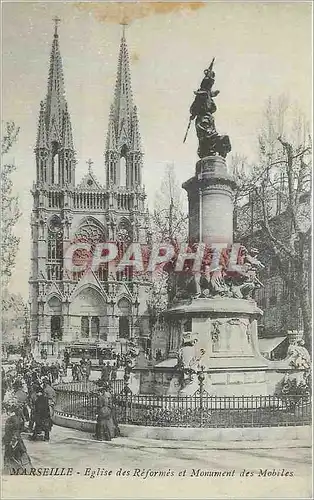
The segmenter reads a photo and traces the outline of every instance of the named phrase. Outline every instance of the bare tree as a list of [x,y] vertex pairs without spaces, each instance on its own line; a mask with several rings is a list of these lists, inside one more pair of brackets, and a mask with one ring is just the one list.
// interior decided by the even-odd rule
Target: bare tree
[[155,241],[175,243],[176,242],[187,241],[187,223],[188,219],[187,214],[183,207],[182,196],[182,189],[177,180],[176,177],[173,164],[167,164],[159,189],[155,196],[155,204],[153,213],[151,217]]
[[[1,175],[1,282],[2,290],[6,289],[14,267],[19,244],[19,239],[14,233],[14,228],[21,214],[18,205],[18,198],[12,194],[12,189],[13,185],[12,178],[12,174],[16,169],[16,165],[9,163],[5,163],[5,156],[10,150],[18,138],[19,129],[12,121],[5,124],[1,147],[2,164]],[[4,299],[3,306],[4,308],[6,303]]]
[[305,340],[308,348],[311,344],[310,276],[311,234],[311,158],[312,146],[307,124],[301,113],[290,105],[286,98],[282,97],[275,104],[269,99],[265,111],[263,127],[259,136],[259,162],[243,176],[236,174],[239,186],[238,201],[249,196],[249,201],[240,211],[244,227],[250,227],[252,235],[260,240],[260,244],[270,249],[277,265],[281,277],[291,296],[291,302],[301,308]]
[[[156,194],[154,209],[151,215],[153,242],[169,243],[176,246],[182,242],[187,242],[188,221],[188,217],[183,204],[182,197],[182,189],[176,178],[173,164],[167,164],[161,183],[160,187]],[[168,272],[161,270],[153,275],[153,286],[151,296],[148,305],[151,317],[153,321],[168,306]]]

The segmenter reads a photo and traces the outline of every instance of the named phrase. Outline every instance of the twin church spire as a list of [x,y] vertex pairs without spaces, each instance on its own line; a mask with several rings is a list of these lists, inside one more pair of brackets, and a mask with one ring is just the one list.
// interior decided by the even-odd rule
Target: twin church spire
[[37,178],[38,182],[62,186],[66,184],[75,186],[75,154],[73,142],[72,129],[65,93],[62,60],[59,46],[58,25],[59,19],[55,17],[55,29],[50,58],[50,64],[48,78],[48,85],[46,99],[40,103],[40,107],[37,140],[35,149],[37,164]]
[[[35,149],[37,168],[37,181],[48,185],[75,186],[75,153],[73,141],[71,121],[66,100],[62,62],[59,44],[58,25],[59,19],[55,17],[55,28],[50,59],[47,94],[45,101],[41,102],[40,107],[37,140]],[[124,26],[121,38],[116,82],[113,101],[110,110],[106,144],[105,160],[107,179],[107,185],[120,186],[131,188],[141,184],[142,157],[137,110],[133,102],[129,58]]]
[[133,102],[129,58],[124,26],[120,45],[116,83],[115,86],[113,103],[110,110],[108,131],[106,144],[105,159],[107,175],[107,184],[131,187],[141,184],[142,154],[137,109]]

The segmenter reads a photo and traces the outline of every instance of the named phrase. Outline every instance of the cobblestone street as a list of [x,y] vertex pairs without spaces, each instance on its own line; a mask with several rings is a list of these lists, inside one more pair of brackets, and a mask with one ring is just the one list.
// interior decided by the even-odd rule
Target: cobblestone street
[[[65,478],[71,485],[73,481],[83,486],[79,491],[73,490],[73,496],[85,493],[81,498],[89,497],[87,493],[91,488],[96,491],[104,484],[111,487],[124,485],[122,498],[132,498],[132,490],[140,481],[142,494],[139,498],[159,498],[155,487],[161,483],[174,486],[169,491],[169,498],[185,497],[191,489],[191,485],[201,490],[194,490],[195,498],[222,498],[235,487],[244,483],[250,498],[284,497],[295,498],[294,493],[298,492],[298,498],[311,498],[311,455],[310,448],[247,448],[253,443],[241,443],[242,449],[229,449],[206,449],[206,443],[194,442],[165,442],[143,439],[118,438],[110,442],[98,442],[93,440],[90,434],[54,426],[50,442],[31,442],[25,437],[25,442],[34,467],[58,467],[73,468],[73,476]],[[58,477],[24,478],[19,476],[18,482],[28,479],[30,485],[41,484],[41,495],[43,486],[51,484],[52,479],[57,487],[64,478]],[[206,471],[220,472],[229,471],[230,477],[206,476]],[[267,476],[275,471],[280,475],[283,469],[293,477]],[[168,473],[165,477],[152,477],[149,470]],[[204,487],[208,488],[207,496],[196,496],[202,492]],[[100,468],[99,475],[91,479],[91,475]],[[116,473],[121,470],[126,471],[124,478]],[[237,498],[235,489],[232,498]],[[243,470],[249,475],[243,477]],[[177,475],[185,471],[184,476]],[[260,469],[265,475],[260,475]],[[14,481],[11,476],[8,481]],[[112,471],[109,478],[108,471]]]

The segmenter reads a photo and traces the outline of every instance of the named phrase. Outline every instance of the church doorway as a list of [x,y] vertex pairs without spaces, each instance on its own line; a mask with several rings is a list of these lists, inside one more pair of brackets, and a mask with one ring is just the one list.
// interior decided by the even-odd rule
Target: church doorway
[[81,317],[81,336],[84,338],[88,338],[89,336],[89,318],[88,316],[85,316]]
[[107,327],[106,304],[103,298],[98,291],[91,287],[86,287],[75,296],[69,310],[72,331],[75,331],[76,338],[91,339],[97,340],[98,339],[104,339],[107,332]]
[[99,317],[93,316],[92,317],[86,316],[82,316],[81,319],[81,336],[84,338],[99,338],[100,330],[100,321]]
[[119,338],[121,338],[128,339],[130,336],[130,322],[128,317],[122,316],[119,319]]
[[118,304],[119,312],[119,338],[123,338],[126,339],[130,338],[131,331],[131,306],[130,302],[126,298],[122,298],[119,302]]
[[62,320],[61,316],[52,316],[51,319],[51,340],[55,341],[62,340]]
[[100,322],[99,321],[99,317],[92,317],[91,320],[91,336],[94,338],[98,338],[99,336],[99,326]]

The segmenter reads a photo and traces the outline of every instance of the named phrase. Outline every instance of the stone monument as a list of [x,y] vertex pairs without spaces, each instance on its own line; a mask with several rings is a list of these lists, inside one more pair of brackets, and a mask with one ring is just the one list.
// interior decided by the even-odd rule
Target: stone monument
[[189,228],[189,240],[188,247],[192,253],[203,249],[201,266],[195,270],[193,259],[187,256],[181,257],[182,271],[178,272],[175,262],[168,266],[169,278],[169,295],[170,305],[164,314],[168,338],[167,358],[160,362],[143,368],[134,368],[134,378],[137,382],[138,392],[186,396],[196,394],[201,379],[203,389],[211,396],[256,396],[273,395],[282,384],[283,377],[293,371],[304,372],[305,357],[301,347],[295,348],[289,359],[276,362],[267,360],[261,355],[258,344],[257,323],[262,314],[253,297],[255,288],[263,286],[258,277],[258,271],[264,267],[258,258],[258,250],[253,248],[249,250],[238,242],[233,242],[233,219],[235,180],[227,168],[226,157],[231,150],[230,138],[226,135],[219,135],[215,126],[214,114],[217,109],[214,99],[220,91],[213,89],[215,79],[214,58],[203,78],[190,109],[190,118],[185,140],[191,124],[195,119],[195,128],[199,143],[195,174],[182,185],[188,196]]
[[[167,312],[170,329],[170,344],[172,348],[168,355],[176,360],[176,372],[172,375],[179,383],[170,385],[168,393],[172,392],[173,387],[179,387],[179,394],[193,394],[197,388],[197,374],[201,369],[205,375],[204,388],[209,394],[218,396],[267,395],[267,386],[265,372],[267,365],[266,361],[259,353],[257,339],[257,320],[262,313],[251,296],[255,286],[262,286],[257,277],[257,270],[264,266],[257,260],[255,248],[250,252],[239,244],[239,256],[242,261],[240,271],[229,273],[219,261],[213,268],[213,260],[202,268],[197,277],[192,271],[188,280],[195,280],[195,286],[192,292],[186,292],[187,288],[184,284],[178,286],[179,276],[176,280],[176,289],[172,305]],[[236,184],[226,165],[226,156],[231,150],[230,138],[226,135],[219,135],[215,126],[214,114],[217,108],[214,99],[220,91],[213,89],[215,81],[215,74],[213,70],[214,58],[203,78],[190,109],[190,123],[195,120],[195,128],[199,143],[197,152],[200,159],[196,164],[195,175],[183,184],[183,188],[187,191],[189,211],[189,242],[193,244],[202,243],[216,252],[217,247],[224,248],[230,253],[233,242],[233,197]],[[184,330],[187,323],[190,329],[189,335],[194,340],[188,347],[185,341],[186,334]]]

